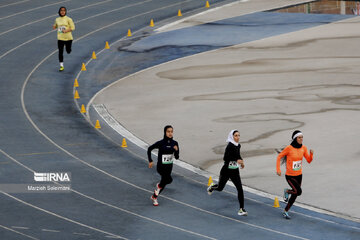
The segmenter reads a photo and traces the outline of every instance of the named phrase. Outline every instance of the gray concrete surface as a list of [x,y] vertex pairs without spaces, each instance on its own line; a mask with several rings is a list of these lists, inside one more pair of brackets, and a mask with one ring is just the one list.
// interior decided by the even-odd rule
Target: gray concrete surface
[[[356,171],[360,166],[359,159],[358,138],[360,114],[359,88],[359,58],[358,43],[360,35],[356,30],[360,24],[359,17],[344,20],[254,41],[188,57],[158,66],[123,79],[98,95],[94,101],[95,104],[105,104],[109,112],[125,127],[148,143],[154,142],[160,137],[162,127],[170,122],[175,128],[175,137],[181,144],[182,160],[217,174],[221,166],[226,137],[230,129],[237,128],[241,133],[242,152],[246,167],[241,173],[244,184],[263,191],[281,195],[282,190],[286,185],[284,178],[275,176],[275,148],[286,146],[294,129],[301,129],[304,133],[304,144],[315,151],[315,157],[312,165],[304,164],[303,195],[296,201],[354,217],[360,218],[360,193],[356,187],[360,179]],[[180,27],[172,26],[172,30],[191,25],[197,25],[211,19],[212,15],[217,16],[216,20],[230,16],[224,8],[188,20]],[[234,13],[239,6],[240,13],[251,12],[263,6],[260,1],[252,1],[230,6]],[[266,1],[275,8],[281,1]]]

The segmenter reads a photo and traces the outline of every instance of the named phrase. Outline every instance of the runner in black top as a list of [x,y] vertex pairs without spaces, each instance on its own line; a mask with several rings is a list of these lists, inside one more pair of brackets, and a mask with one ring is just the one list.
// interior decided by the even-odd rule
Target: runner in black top
[[156,186],[154,193],[151,197],[154,206],[158,206],[158,203],[157,199],[158,195],[162,192],[166,185],[171,183],[172,181],[171,173],[173,165],[173,158],[179,159],[179,147],[177,142],[173,138],[173,130],[172,126],[168,125],[164,129],[164,135],[163,139],[155,143],[149,147],[147,152],[149,163],[149,168],[153,168],[153,161],[151,157],[151,151],[154,149],[159,149],[158,154],[157,171],[161,176],[161,180]]
[[237,189],[238,193],[238,199],[240,206],[238,213],[238,215],[245,216],[248,214],[244,208],[244,197],[242,185],[240,175],[239,168],[239,164],[243,170],[244,166],[244,162],[240,154],[240,150],[241,146],[239,143],[240,137],[240,133],[236,130],[232,130],[229,134],[227,140],[228,144],[225,150],[224,159],[224,164],[221,170],[218,184],[213,184],[213,183],[209,186],[207,190],[210,196],[214,190],[222,191],[226,184],[229,179],[233,182]]

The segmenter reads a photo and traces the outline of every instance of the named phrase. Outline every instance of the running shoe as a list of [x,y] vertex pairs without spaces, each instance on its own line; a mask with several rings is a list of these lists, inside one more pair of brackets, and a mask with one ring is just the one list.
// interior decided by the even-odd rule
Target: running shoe
[[152,196],[151,195],[151,199],[153,202],[153,206],[158,206],[159,204],[158,203],[157,198],[155,198]]
[[211,195],[214,189],[212,187],[216,184],[212,183],[211,183],[209,187],[208,186],[207,191],[208,195]]
[[63,65],[62,67],[61,65],[59,71],[63,71],[64,69]]
[[238,210],[238,215],[243,216],[247,216],[248,214],[244,208],[240,208],[239,212]]
[[159,195],[162,188],[159,187],[159,182],[156,187],[157,187],[154,192],[156,197],[157,196]]
[[283,213],[283,217],[286,219],[291,219],[291,218],[288,213],[289,212],[285,211]]
[[286,188],[284,188],[284,191],[283,198],[285,202],[288,202],[289,198],[289,193],[287,191],[289,190]]

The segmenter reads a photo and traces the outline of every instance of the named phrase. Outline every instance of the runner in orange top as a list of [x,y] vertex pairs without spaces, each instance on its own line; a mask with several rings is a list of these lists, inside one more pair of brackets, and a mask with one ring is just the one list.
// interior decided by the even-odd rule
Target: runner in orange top
[[[284,188],[284,201],[288,203],[284,211],[283,215],[286,219],[290,219],[288,212],[298,196],[300,196],[302,192],[301,186],[302,176],[302,161],[304,156],[308,163],[311,163],[313,159],[313,155],[314,151],[311,149],[309,154],[306,146],[302,145],[303,139],[303,135],[301,131],[297,130],[292,133],[292,143],[285,148],[278,156],[276,165],[277,175],[281,176],[280,163],[282,160],[282,163],[286,163],[286,171],[285,176],[288,183],[292,189]],[[289,193],[291,196],[289,200]]]

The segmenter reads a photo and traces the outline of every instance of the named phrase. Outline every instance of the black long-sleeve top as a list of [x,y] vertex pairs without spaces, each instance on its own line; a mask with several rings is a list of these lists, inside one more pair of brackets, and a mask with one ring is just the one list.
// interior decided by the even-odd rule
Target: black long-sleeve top
[[229,142],[225,150],[224,157],[223,156],[224,164],[227,168],[228,167],[230,162],[235,161],[235,162],[239,159],[243,160],[240,154],[240,150],[241,146],[239,143],[238,146],[236,146],[233,144]]
[[[152,158],[151,157],[151,151],[154,149],[159,149],[158,156],[158,164],[172,164],[172,160],[171,163],[164,163],[164,158],[166,162],[166,157],[170,155],[175,157],[175,159],[179,159],[179,147],[178,142],[172,139],[168,138],[165,138],[157,142],[150,146],[149,147],[147,153],[149,162],[153,162]],[[176,151],[173,146],[177,146],[178,148],[178,150]]]

